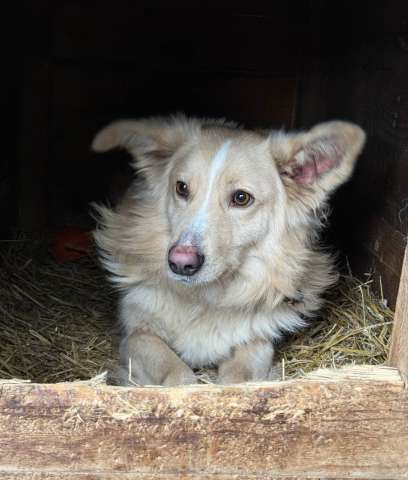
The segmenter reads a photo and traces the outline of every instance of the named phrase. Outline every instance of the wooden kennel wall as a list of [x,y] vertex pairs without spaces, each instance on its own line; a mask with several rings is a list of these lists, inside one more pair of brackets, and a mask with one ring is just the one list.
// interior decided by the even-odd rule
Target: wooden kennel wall
[[93,188],[96,170],[111,171],[87,152],[90,139],[100,125],[116,116],[164,113],[181,109],[194,114],[225,115],[252,126],[305,127],[328,118],[341,117],[356,121],[369,131],[369,143],[352,182],[335,197],[333,238],[347,254],[353,267],[362,273],[374,266],[385,296],[397,307],[388,367],[356,367],[337,372],[319,372],[304,380],[256,385],[129,389],[89,383],[39,385],[0,381],[0,479],[221,479],[408,479],[408,306],[408,258],[402,267],[407,231],[407,104],[408,36],[404,1],[339,2],[333,14],[331,1],[273,2],[266,8],[237,2],[232,9],[187,8],[147,9],[147,3],[102,1],[94,2],[36,0],[23,2],[24,13],[14,12],[7,27],[21,54],[10,62],[9,96],[2,104],[19,127],[6,140],[7,152],[19,161],[2,163],[0,173],[1,218],[11,226],[18,206],[18,226],[27,231],[51,227],[68,200],[67,185],[72,197],[88,202],[86,187]]

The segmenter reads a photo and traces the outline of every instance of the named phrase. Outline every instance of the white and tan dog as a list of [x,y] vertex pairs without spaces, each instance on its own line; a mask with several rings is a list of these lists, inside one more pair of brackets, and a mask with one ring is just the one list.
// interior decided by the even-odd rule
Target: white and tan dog
[[125,333],[120,348],[124,383],[175,385],[197,382],[193,368],[211,365],[218,366],[218,377],[220,384],[269,379],[274,352],[273,343],[284,332],[292,332],[304,325],[304,318],[312,315],[321,307],[321,293],[336,280],[330,255],[319,250],[316,244],[322,210],[331,192],[350,177],[357,157],[365,143],[365,134],[357,125],[338,121],[320,124],[306,133],[258,132],[244,130],[221,120],[176,118],[154,118],[116,122],[103,129],[93,141],[93,150],[101,152],[117,147],[127,148],[134,158],[134,167],[140,173],[117,209],[98,206],[101,224],[95,235],[105,268],[111,272],[113,281],[122,288],[119,316]]

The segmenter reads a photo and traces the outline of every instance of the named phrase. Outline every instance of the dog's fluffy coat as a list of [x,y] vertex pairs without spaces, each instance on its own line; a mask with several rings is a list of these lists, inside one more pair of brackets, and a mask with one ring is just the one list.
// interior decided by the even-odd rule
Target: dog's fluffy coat
[[[317,247],[317,236],[321,223],[321,213],[331,192],[349,178],[365,140],[364,132],[355,125],[343,122],[326,122],[305,133],[261,132],[246,131],[222,120],[196,119],[176,116],[114,122],[101,131],[94,140],[93,150],[105,151],[115,147],[126,148],[132,155],[138,176],[118,207],[114,209],[99,206],[100,225],[95,234],[105,268],[111,272],[113,281],[121,287],[120,315],[124,336],[121,346],[122,383],[171,385],[196,382],[192,368],[209,365],[219,366],[219,381],[225,383],[267,379],[271,368],[273,353],[272,341],[280,336],[281,332],[294,331],[304,324],[304,317],[312,316],[321,306],[321,293],[336,280],[332,258]],[[170,246],[183,243],[201,248],[206,262],[197,274],[187,277],[173,274],[167,265]],[[231,206],[231,194],[242,189],[253,196],[254,202],[246,207]],[[188,185],[190,192],[188,199],[177,196],[175,186],[180,179]]]

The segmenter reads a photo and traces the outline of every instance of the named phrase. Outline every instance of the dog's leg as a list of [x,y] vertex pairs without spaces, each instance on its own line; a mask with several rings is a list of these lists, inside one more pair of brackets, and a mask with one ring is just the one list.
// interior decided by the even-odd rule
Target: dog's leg
[[191,368],[180,359],[174,351],[169,348],[167,344],[156,335],[142,332],[136,331],[123,340],[120,346],[120,355],[122,367],[118,373],[117,378],[121,385],[156,385],[173,386],[183,384],[193,384],[198,382]]
[[218,383],[223,384],[241,383],[248,381],[261,381],[269,379],[269,375],[271,369],[274,351],[272,344],[265,340],[260,339],[238,347],[234,349],[232,356],[220,364],[218,372]]

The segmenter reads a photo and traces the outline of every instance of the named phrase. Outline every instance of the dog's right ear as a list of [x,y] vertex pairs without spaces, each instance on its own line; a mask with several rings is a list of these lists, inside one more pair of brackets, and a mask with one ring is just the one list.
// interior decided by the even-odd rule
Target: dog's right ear
[[196,126],[194,122],[189,120],[184,116],[181,115],[167,118],[158,117],[135,120],[122,120],[114,122],[110,124],[97,133],[92,143],[92,149],[96,152],[104,152],[118,147],[126,149],[134,157],[134,167],[138,170],[161,170],[162,164],[176,152],[193,134]]
[[321,123],[305,133],[286,135],[278,134],[275,138],[275,146],[273,153],[284,185],[289,199],[300,207],[304,207],[316,210],[334,190],[346,181],[351,175],[358,157],[365,143],[366,136],[363,130],[358,126],[349,122],[339,121]]

